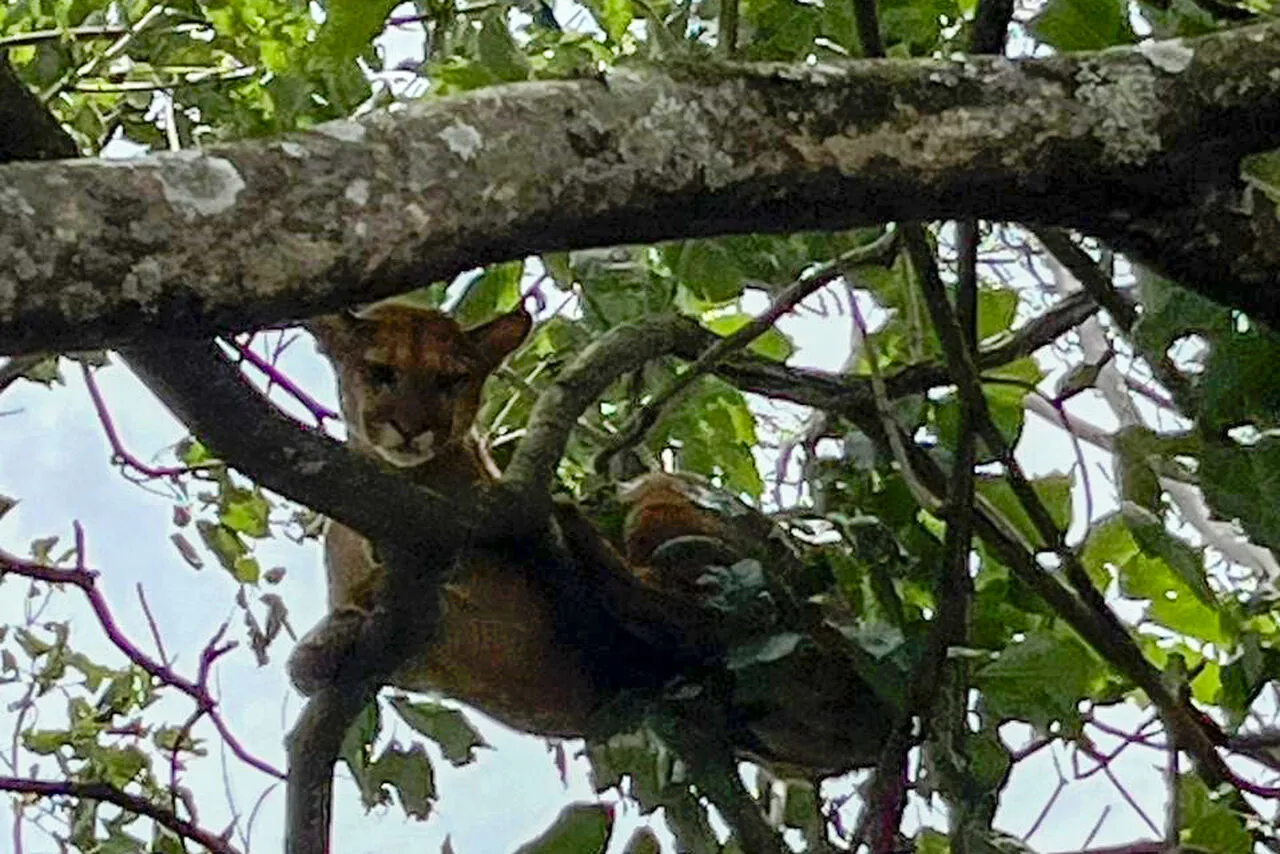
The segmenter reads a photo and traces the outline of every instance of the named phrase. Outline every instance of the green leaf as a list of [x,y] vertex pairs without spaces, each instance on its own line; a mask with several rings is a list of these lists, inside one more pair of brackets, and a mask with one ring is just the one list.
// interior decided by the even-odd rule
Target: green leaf
[[921,56],[936,48],[939,42],[943,21],[955,21],[961,18],[957,4],[951,0],[884,0],[880,3],[881,15],[881,26],[888,49],[888,55],[892,57]]
[[680,282],[705,301],[712,304],[722,304],[738,298],[742,294],[745,284],[743,274],[737,263],[736,258],[722,242],[711,240],[688,240],[674,246],[675,257],[670,262]]
[[1157,464],[1162,457],[1159,438],[1155,432],[1143,426],[1134,425],[1122,428],[1115,433],[1113,443],[1114,461],[1121,498],[1151,512],[1160,512],[1162,491],[1158,478]]
[[1230,310],[1197,292],[1162,277],[1145,267],[1135,264],[1134,272],[1143,311],[1133,329],[1133,341],[1150,360],[1162,357],[1179,338],[1191,333],[1199,333],[1213,339],[1234,329]]
[[1233,330],[1211,339],[1211,351],[1205,363],[1204,375],[1196,385],[1202,396],[1200,408],[1202,426],[1211,432],[1246,424],[1254,424],[1266,427],[1280,423],[1280,391],[1271,374],[1280,358],[1280,336],[1255,327],[1244,331]]
[[1123,517],[1117,513],[1099,520],[1093,524],[1087,536],[1081,552],[1081,560],[1088,574],[1099,589],[1106,589],[1109,584],[1113,569],[1117,571],[1139,555],[1140,549]]
[[623,854],[661,854],[662,850],[660,841],[654,832],[649,827],[640,827],[635,830],[623,850]]
[[902,648],[906,640],[905,636],[901,628],[885,621],[865,621],[852,626],[839,626],[839,631],[877,660],[883,658]]
[[1251,446],[1243,446],[1227,441],[1205,443],[1200,463],[1200,480],[1205,499],[1217,517],[1229,520],[1237,519],[1252,541],[1262,546],[1275,550],[1280,549],[1280,439],[1268,436]]
[[395,789],[402,808],[409,817],[424,821],[429,817],[436,795],[434,770],[424,749],[420,744],[414,744],[407,750],[392,742],[367,770],[367,780],[380,789],[388,785]]
[[550,828],[535,839],[517,849],[516,854],[602,854],[607,848],[612,833],[613,819],[610,809],[604,804],[575,803],[564,807]]
[[1017,313],[1018,303],[1017,293],[1011,289],[983,287],[978,294],[978,314],[977,321],[979,342],[1010,330]]
[[915,841],[915,851],[919,854],[950,854],[951,849],[949,837],[945,834],[935,830],[926,828],[918,832]]
[[[1023,365],[1013,363],[991,372],[986,376],[1002,376],[1016,378],[1019,383],[984,382],[982,387],[989,414],[1008,446],[1016,447],[1025,422],[1025,398],[1029,392],[1023,384],[1025,376],[1013,376],[1022,372]],[[959,399],[956,391],[948,394],[935,404],[940,440],[945,447],[952,449],[958,446],[959,417]],[[995,457],[983,443],[979,442],[979,463],[994,461]],[[1032,383],[1039,380],[1039,372],[1037,368]]]
[[244,489],[224,484],[220,497],[219,522],[231,530],[255,538],[263,538],[269,535],[269,515],[271,506],[259,489]]
[[1146,600],[1150,603],[1146,614],[1147,618],[1170,630],[1216,644],[1231,644],[1231,634],[1224,626],[1224,615],[1216,608],[1204,604],[1193,591],[1164,560],[1142,554],[1121,566],[1119,577],[1121,594],[1129,598]]
[[[794,353],[795,347],[787,336],[775,327],[771,327],[754,340],[747,348],[757,354],[778,362],[784,362]],[[703,319],[702,324],[721,337],[727,337],[752,321],[752,316],[745,313],[733,313]]]
[[[1280,677],[1280,655],[1273,649],[1263,647],[1261,639],[1250,633],[1245,633],[1241,640],[1239,657],[1222,668],[1219,680],[1220,692],[1212,701],[1226,712],[1228,725],[1233,728],[1239,726],[1246,718],[1263,689]],[[1273,637],[1275,632],[1273,627],[1264,637]]]
[[1217,605],[1216,598],[1208,582],[1204,565],[1203,553],[1175,536],[1166,528],[1161,519],[1145,509],[1126,502],[1121,511],[1127,525],[1140,549],[1146,554],[1163,560],[1193,594],[1202,602],[1212,607]]
[[803,638],[800,634],[792,632],[783,632],[758,639],[732,648],[727,657],[727,664],[730,669],[738,670],[757,664],[764,664],[784,658],[794,652]]
[[376,741],[381,730],[381,721],[379,705],[376,699],[369,702],[354,719],[346,732],[339,754],[340,758],[346,763],[361,794],[364,805],[369,808],[385,802],[386,796],[381,787],[373,784],[369,777],[373,745]]
[[1121,592],[1125,597],[1149,601],[1146,617],[1167,629],[1221,645],[1232,643],[1234,623],[1226,604],[1218,601],[1207,583],[1201,554],[1166,530],[1158,518],[1133,504],[1126,504],[1122,511],[1095,523],[1086,540],[1080,557],[1087,571],[1100,588],[1105,588],[1112,569],[1117,573]]
[[527,80],[529,76],[529,67],[528,60],[523,51],[513,38],[506,22],[505,9],[496,9],[484,14],[477,44],[478,59],[485,69],[501,81],[512,82]]
[[82,653],[72,652],[67,657],[67,664],[84,675],[84,685],[90,691],[96,691],[105,679],[112,677],[117,672],[110,668],[96,663]]
[[60,384],[64,383],[60,370],[59,357],[51,356],[37,362],[22,373],[24,379],[47,386],[51,386],[55,383]]
[[232,574],[238,582],[249,584],[257,584],[261,575],[260,566],[256,558],[248,555],[241,555],[234,560]]
[[1248,155],[1242,158],[1240,166],[1241,177],[1251,186],[1256,188],[1268,197],[1272,202],[1280,204],[1280,149]]
[[458,304],[451,313],[462,327],[467,328],[481,324],[515,308],[520,299],[520,287],[524,270],[523,261],[493,264],[469,284]]
[[51,755],[63,746],[70,744],[70,733],[65,730],[33,730],[22,731],[21,738],[25,749],[37,755]]
[[456,767],[474,762],[476,749],[489,746],[482,736],[468,721],[461,711],[433,702],[412,702],[402,696],[392,696],[389,702],[408,726],[436,743],[440,748],[447,761]]
[[1001,720],[1023,720],[1045,733],[1052,722],[1060,722],[1071,732],[1080,726],[1079,702],[1089,697],[1094,688],[1104,683],[1107,675],[1106,665],[1086,646],[1072,634],[1040,630],[1030,634],[1022,643],[1012,645],[1002,651],[995,661],[976,670],[975,683],[981,690],[991,712]]
[[321,29],[317,46],[321,52],[340,62],[352,60],[368,49],[374,37],[382,31],[389,15],[399,0],[330,0],[326,5],[326,21]]
[[1037,39],[1061,51],[1088,51],[1134,43],[1135,37],[1128,20],[1128,5],[1120,0],[1049,0],[1029,24],[1029,30]]
[[603,0],[603,9],[600,17],[603,27],[612,42],[620,42],[634,18],[634,11],[630,0]]
[[162,726],[153,731],[152,740],[156,747],[167,752],[182,752],[197,756],[207,755],[207,750],[201,747],[202,740],[193,738],[186,727]]
[[1237,791],[1231,790],[1220,795],[1210,792],[1201,779],[1193,774],[1184,774],[1178,780],[1179,814],[1181,822],[1180,842],[1189,849],[1208,851],[1214,854],[1248,854],[1254,850],[1254,845],[1243,816],[1247,808]]
[[175,448],[175,455],[185,466],[196,466],[206,464],[217,460],[203,444],[194,438],[189,437],[180,441]]
[[758,443],[755,427],[755,417],[741,392],[716,378],[704,377],[699,380],[662,419],[649,438],[650,446],[656,453],[669,446],[677,451],[678,468],[713,479],[722,477],[724,489],[732,494],[744,493],[756,499],[764,487],[752,450]]
[[[1030,517],[1014,493],[1012,488],[1004,477],[988,476],[978,476],[975,486],[976,491],[995,507],[1027,540],[1038,548],[1047,546]],[[1055,474],[1030,481],[1033,489],[1059,530],[1065,531],[1071,520],[1072,503],[1071,494],[1073,479],[1070,475]]]
[[217,558],[222,566],[235,577],[239,578],[239,569],[237,564],[240,559],[247,556],[248,549],[235,531],[226,526],[206,520],[197,520],[196,527],[205,545]]
[[135,779],[142,771],[150,766],[150,761],[144,753],[135,747],[131,746],[121,748],[97,746],[90,752],[91,762],[97,776],[117,788],[123,789]]

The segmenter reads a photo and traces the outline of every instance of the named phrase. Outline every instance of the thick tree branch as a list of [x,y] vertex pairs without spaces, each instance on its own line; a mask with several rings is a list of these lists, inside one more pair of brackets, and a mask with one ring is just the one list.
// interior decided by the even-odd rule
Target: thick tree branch
[[47,160],[76,157],[78,153],[74,141],[64,132],[39,98],[25,87],[14,73],[9,63],[7,50],[0,50],[0,129],[0,164],[15,160]]
[[1237,175],[1240,154],[1280,146],[1280,24],[1266,24],[1161,47],[1037,59],[873,60],[815,66],[729,66],[676,76],[659,74],[499,87],[289,137],[131,160],[0,166],[5,211],[0,232],[0,347],[7,353],[123,344],[145,333],[187,335],[280,322],[395,293],[484,264],[548,250],[731,233],[785,231],[971,215],[1079,228],[1268,321],[1280,321],[1280,306],[1269,306],[1268,291],[1280,282],[1280,223],[1265,204],[1247,205]]
[[285,854],[324,854],[330,850],[330,843],[333,766],[349,727],[373,695],[369,687],[331,686],[309,699],[288,738],[289,778],[287,790]]
[[[384,470],[372,459],[347,450],[342,444],[289,418],[255,390],[213,341],[202,341],[129,350],[123,354],[128,365],[187,427],[220,457],[261,485],[306,505],[374,539],[396,541],[412,530],[416,543],[446,555],[475,535],[483,521],[476,512],[460,511],[456,497],[436,494]],[[433,525],[418,524],[425,519],[433,520]]]
[[643,366],[648,361],[676,350],[679,334],[691,325],[691,321],[670,315],[664,315],[618,327],[598,339],[574,360],[539,397],[530,415],[525,434],[504,472],[502,480],[526,506],[537,508],[546,506],[555,472],[579,417],[619,376]]

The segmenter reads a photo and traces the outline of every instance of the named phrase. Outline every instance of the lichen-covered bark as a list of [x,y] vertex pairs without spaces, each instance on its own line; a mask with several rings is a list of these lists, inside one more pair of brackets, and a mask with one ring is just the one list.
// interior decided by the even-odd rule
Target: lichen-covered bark
[[1081,228],[1265,319],[1280,320],[1267,298],[1280,279],[1280,231],[1273,204],[1244,198],[1235,178],[1239,154],[1280,146],[1280,25],[1271,24],[1191,41],[1039,60],[869,61],[834,65],[721,67],[489,89],[290,137],[132,160],[0,166],[0,353],[126,344],[148,334],[186,335],[283,321],[398,292],[484,264],[540,251],[714,234],[844,227],[875,222],[970,215]]

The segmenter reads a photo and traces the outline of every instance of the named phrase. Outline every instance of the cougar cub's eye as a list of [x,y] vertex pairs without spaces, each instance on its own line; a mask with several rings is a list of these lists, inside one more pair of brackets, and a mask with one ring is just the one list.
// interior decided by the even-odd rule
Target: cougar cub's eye
[[382,364],[373,364],[368,366],[367,371],[367,376],[370,382],[376,385],[383,386],[390,386],[394,384],[396,380],[396,373],[394,368],[388,365]]

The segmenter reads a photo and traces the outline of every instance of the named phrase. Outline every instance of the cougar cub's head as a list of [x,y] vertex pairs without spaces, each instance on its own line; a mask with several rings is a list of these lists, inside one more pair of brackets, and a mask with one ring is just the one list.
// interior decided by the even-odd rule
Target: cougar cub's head
[[333,315],[311,320],[307,325],[334,366],[338,379],[341,407],[351,443],[369,450],[401,469],[417,466],[451,450],[447,447],[467,436],[479,409],[483,384],[504,358],[521,344],[531,327],[531,318],[522,308],[466,332],[447,313],[400,304],[381,303],[354,314]]

